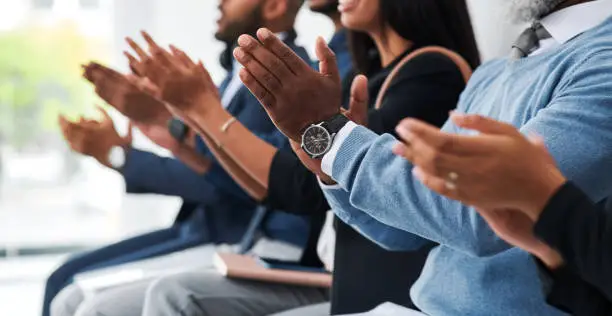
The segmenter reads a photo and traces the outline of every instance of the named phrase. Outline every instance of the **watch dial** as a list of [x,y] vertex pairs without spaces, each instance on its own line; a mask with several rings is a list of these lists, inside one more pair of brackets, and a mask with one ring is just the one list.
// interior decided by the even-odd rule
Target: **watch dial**
[[331,137],[327,130],[322,127],[318,126],[310,126],[305,132],[303,136],[303,147],[306,152],[312,156],[319,156],[325,154],[330,146],[331,141]]

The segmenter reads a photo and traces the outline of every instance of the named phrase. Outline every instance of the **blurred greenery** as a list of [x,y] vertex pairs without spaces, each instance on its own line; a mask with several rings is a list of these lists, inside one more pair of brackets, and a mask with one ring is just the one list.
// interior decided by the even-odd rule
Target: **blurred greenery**
[[0,95],[0,138],[17,148],[20,148],[45,141],[47,135],[57,129],[57,115],[62,112],[70,117],[89,113],[95,100],[92,87],[82,78],[80,65],[91,60],[106,60],[108,46],[101,40],[82,35],[76,25],[70,22],[64,22],[53,26],[29,26],[6,32],[0,32]]

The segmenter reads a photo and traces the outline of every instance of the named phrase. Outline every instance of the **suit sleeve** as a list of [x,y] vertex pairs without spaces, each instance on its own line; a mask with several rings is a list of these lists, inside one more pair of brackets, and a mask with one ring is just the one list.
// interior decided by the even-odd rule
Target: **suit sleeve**
[[[571,295],[577,300],[584,300],[584,296],[591,297],[604,296],[609,309],[612,296],[612,273],[609,268],[612,264],[612,217],[603,209],[594,205],[588,197],[579,189],[573,183],[569,182],[560,189],[548,203],[535,226],[535,234],[549,245],[560,252],[565,262],[565,269],[575,275],[577,280],[565,277],[554,278],[553,273],[553,281],[559,289],[557,296],[564,297],[563,293],[575,293]],[[598,288],[598,295],[594,295],[591,288]],[[565,299],[557,299],[558,304]]]
[[201,175],[195,172],[177,159],[161,157],[151,153],[131,148],[128,152],[126,164],[121,171],[126,183],[126,191],[129,193],[156,194],[180,197],[188,201],[205,204],[218,203],[219,195],[215,185],[209,183],[207,179]]

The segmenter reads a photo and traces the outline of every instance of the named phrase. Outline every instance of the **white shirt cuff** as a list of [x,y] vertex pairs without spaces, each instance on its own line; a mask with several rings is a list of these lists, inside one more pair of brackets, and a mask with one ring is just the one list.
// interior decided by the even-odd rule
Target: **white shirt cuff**
[[354,128],[358,126],[355,122],[349,121],[337,134],[334,139],[332,146],[329,152],[323,156],[321,168],[323,172],[328,175],[332,177],[333,165],[336,157],[339,150],[346,139],[350,135]]

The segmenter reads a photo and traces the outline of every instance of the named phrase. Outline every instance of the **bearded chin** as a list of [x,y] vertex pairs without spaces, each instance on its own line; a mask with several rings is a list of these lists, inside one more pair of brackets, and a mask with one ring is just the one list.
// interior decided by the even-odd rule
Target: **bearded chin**
[[513,22],[517,23],[532,22],[540,19],[551,13],[558,5],[566,0],[510,0],[510,12]]

